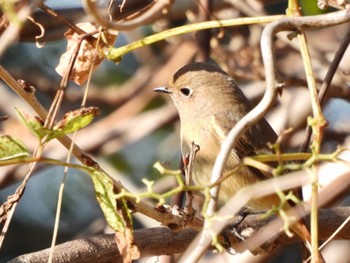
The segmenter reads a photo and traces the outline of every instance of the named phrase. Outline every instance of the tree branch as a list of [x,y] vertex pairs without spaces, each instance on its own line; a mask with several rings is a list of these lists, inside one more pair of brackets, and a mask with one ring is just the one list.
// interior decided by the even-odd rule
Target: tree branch
[[[103,234],[81,239],[67,242],[56,246],[54,252],[53,262],[70,263],[83,262],[88,263],[97,261],[101,263],[112,262],[122,262],[122,258],[115,243],[113,234]],[[183,252],[194,238],[198,232],[189,228],[176,232],[171,231],[168,227],[157,227],[156,228],[140,229],[134,231],[135,242],[141,253],[141,258],[145,257],[174,254]],[[350,214],[350,207],[341,207],[329,209],[321,209],[319,218],[321,227],[320,232],[320,238],[323,240],[327,239],[336,229]],[[238,233],[256,233],[274,219],[274,217],[262,220],[260,215],[248,215],[242,223],[237,228]],[[39,251],[19,256],[8,262],[15,263],[25,262],[46,263],[49,255],[49,249]],[[282,233],[274,240],[264,246],[261,251],[265,252],[273,250],[283,245],[294,243],[300,241],[296,235],[291,238]],[[239,240],[232,234],[227,235],[230,231],[229,226],[226,230],[226,236],[234,249],[243,243],[245,248],[249,246],[249,242]],[[336,237],[336,239],[350,239],[350,225],[346,225],[342,231]],[[236,252],[241,253],[245,250]]]

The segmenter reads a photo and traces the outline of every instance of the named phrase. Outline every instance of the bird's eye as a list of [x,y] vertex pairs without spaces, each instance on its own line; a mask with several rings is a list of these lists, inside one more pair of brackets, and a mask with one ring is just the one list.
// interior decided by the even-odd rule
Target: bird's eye
[[181,95],[182,95],[187,98],[188,98],[192,95],[193,91],[193,90],[187,87],[183,87],[185,88],[181,88],[180,91]]

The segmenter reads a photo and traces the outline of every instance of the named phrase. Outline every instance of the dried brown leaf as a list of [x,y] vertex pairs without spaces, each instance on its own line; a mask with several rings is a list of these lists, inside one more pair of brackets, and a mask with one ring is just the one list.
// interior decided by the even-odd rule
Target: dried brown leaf
[[126,228],[124,232],[116,232],[115,235],[115,240],[117,244],[118,248],[119,251],[123,259],[123,263],[130,263],[133,261],[131,260],[139,259],[140,257],[140,252],[137,246],[135,245],[133,236],[132,231],[132,229],[128,228]]
[[[81,41],[81,36],[72,30],[70,28],[65,34],[67,41],[67,49],[65,53],[61,56],[59,64],[56,68],[56,72],[63,77],[69,73],[69,66],[74,55],[78,48],[80,43],[81,43],[78,54],[75,61],[72,71],[70,73],[69,79],[74,81],[76,84],[80,85],[84,83],[88,78],[92,66],[93,68],[92,72],[101,64],[105,57],[100,54],[97,49],[90,44],[85,40]],[[97,31],[98,29],[94,24],[85,22],[77,24],[81,29],[88,33]],[[113,45],[116,39],[117,35],[109,33],[103,32],[104,35],[101,39],[101,41],[106,41],[106,44]],[[97,33],[93,36],[97,37]]]

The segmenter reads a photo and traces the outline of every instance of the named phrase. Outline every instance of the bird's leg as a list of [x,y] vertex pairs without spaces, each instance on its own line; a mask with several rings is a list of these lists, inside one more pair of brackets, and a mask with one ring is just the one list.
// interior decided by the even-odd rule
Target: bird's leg
[[[237,229],[238,227],[248,215],[252,214],[251,213],[248,209],[244,208],[242,208],[238,214],[234,218],[234,222],[231,222],[225,229],[226,234],[232,234],[236,236],[239,239],[243,241],[245,241],[245,238],[239,233]],[[227,233],[228,232],[230,233]]]
[[[262,214],[262,211],[258,211],[250,210],[249,208],[243,207],[237,214],[233,219],[225,228],[222,232],[221,235],[223,241],[221,241],[223,246],[225,247],[227,252],[233,255],[237,254],[237,253],[233,248],[234,244],[241,241],[246,242],[246,240],[250,238],[253,233],[253,232],[246,231],[246,227],[242,227],[241,224],[245,219],[248,215],[261,214]],[[244,233],[241,231],[245,231],[246,232]]]

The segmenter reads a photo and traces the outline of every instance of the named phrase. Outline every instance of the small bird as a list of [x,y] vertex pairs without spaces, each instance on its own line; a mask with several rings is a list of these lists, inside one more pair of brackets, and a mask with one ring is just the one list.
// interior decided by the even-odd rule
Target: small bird
[[[192,143],[199,145],[200,149],[195,157],[192,170],[192,176],[194,184],[200,186],[210,186],[210,179],[215,161],[221,146],[228,133],[236,124],[245,115],[252,109],[252,105],[231,77],[217,65],[209,63],[191,63],[180,68],[174,73],[167,86],[154,89],[153,91],[165,93],[170,95],[179,113],[181,130],[181,148],[183,157],[190,153]],[[230,173],[240,162],[243,157],[248,156],[272,153],[267,144],[276,142],[277,135],[264,118],[246,131],[238,140],[234,146],[226,163],[224,175]],[[250,167],[243,167],[236,171],[220,184],[219,197],[219,202],[223,203],[231,197],[242,188],[272,177],[270,173],[260,171]],[[251,200],[247,205],[247,209],[252,212],[265,211],[279,204],[280,200],[276,193],[261,198]],[[290,227],[304,242],[310,248],[310,235],[306,227],[300,221]]]
[[[200,149],[194,160],[193,166],[192,177],[195,185],[204,186],[209,186],[213,167],[221,146],[227,134],[238,121],[252,109],[252,105],[230,76],[218,66],[208,63],[192,63],[185,66],[176,71],[166,87],[158,87],[155,91],[170,94],[179,113],[181,128],[181,144],[183,157],[190,153],[192,142],[199,145]],[[267,144],[276,142],[277,135],[264,118],[258,123],[250,128],[244,135],[239,138],[226,163],[224,174],[230,173],[244,156],[272,153]],[[223,182],[220,186],[219,198],[220,202],[227,200],[242,188],[271,177],[271,175],[249,167],[243,167]],[[265,211],[272,208],[273,204],[278,204],[280,200],[275,194],[258,200],[253,200],[248,204],[248,208],[254,211]]]

